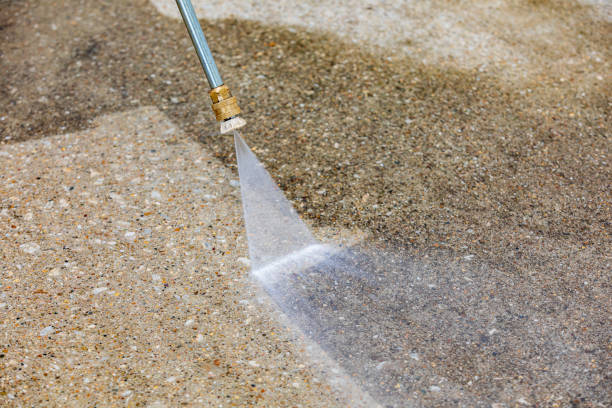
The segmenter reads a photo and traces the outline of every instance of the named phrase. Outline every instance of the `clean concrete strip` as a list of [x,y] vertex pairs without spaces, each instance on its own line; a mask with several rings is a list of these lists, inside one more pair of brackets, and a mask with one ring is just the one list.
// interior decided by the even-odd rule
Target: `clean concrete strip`
[[186,136],[154,107],[101,117],[94,129],[5,146],[0,151],[0,224],[3,232],[0,247],[0,405],[108,406],[127,402],[159,407],[180,405],[211,406],[247,405],[258,401],[263,406],[336,406],[337,396],[297,349],[301,347],[267,310],[250,281],[243,257],[247,252],[241,216],[240,194],[233,174],[200,145]]
[[[329,33],[347,40],[371,46],[389,54],[398,53],[411,56],[430,64],[446,64],[463,68],[478,68],[483,71],[498,70],[513,78],[525,77],[534,72],[551,73],[550,60],[555,60],[557,65],[588,66],[593,70],[593,62],[606,58],[594,48],[583,44],[582,36],[574,29],[579,26],[578,6],[569,1],[560,5],[574,11],[562,18],[553,12],[557,4],[522,4],[510,1],[477,1],[459,2],[406,0],[402,1],[378,0],[306,0],[302,1],[248,0],[192,0],[199,19],[214,19],[236,18],[305,29],[316,32]],[[588,0],[581,2],[585,5],[584,14],[596,20],[611,21],[612,7],[601,1]],[[175,18],[181,17],[173,0],[150,0],[160,13]],[[215,52],[227,52],[214,45],[210,44]],[[605,66],[597,75],[605,75]]]

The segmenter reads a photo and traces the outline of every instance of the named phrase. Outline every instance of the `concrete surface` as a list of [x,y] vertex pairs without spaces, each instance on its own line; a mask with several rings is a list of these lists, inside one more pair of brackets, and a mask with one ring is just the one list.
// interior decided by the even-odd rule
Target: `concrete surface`
[[[3,1],[0,10],[0,136],[3,151],[2,206],[2,296],[2,403],[12,405],[113,405],[120,397],[142,405],[167,403],[172,397],[193,406],[217,400],[225,406],[255,404],[266,406],[342,406],[296,346],[263,332],[277,321],[264,311],[233,305],[234,300],[249,299],[245,267],[227,259],[245,255],[237,196],[228,180],[214,213],[207,207],[200,209],[179,176],[224,172],[227,180],[236,178],[232,141],[219,136],[207,102],[207,86],[181,22],[161,15],[148,0],[71,1]],[[347,35],[363,38],[369,29],[355,28],[328,15],[338,35],[283,26],[285,20],[205,20],[206,33],[223,75],[238,98],[249,124],[244,136],[304,218],[318,228],[358,229],[396,245],[415,259],[471,259],[519,282],[529,282],[528,299],[542,302],[542,312],[558,323],[557,308],[567,306],[573,317],[561,323],[580,351],[591,355],[591,389],[551,387],[553,393],[524,378],[526,394],[511,405],[610,406],[610,286],[611,208],[610,21],[600,9],[570,1],[523,1],[484,4],[479,2],[432,2],[406,14],[432,22],[413,44],[376,50],[364,42],[344,42]],[[138,189],[160,187],[132,167],[141,161],[167,179],[161,197],[175,200],[158,206]],[[198,223],[212,220],[214,234],[225,236],[224,255],[197,249],[195,229],[207,240],[215,237]],[[65,133],[97,154],[62,157]],[[128,130],[142,122],[128,113],[139,107],[163,124],[146,130]],[[450,351],[449,377],[459,367],[474,367],[473,354]],[[196,148],[183,139],[198,140],[210,162],[196,170],[191,166]],[[100,373],[97,390],[90,375],[64,376],[70,363]],[[118,112],[116,124],[96,134],[97,117]],[[117,149],[111,137],[134,139],[132,153]],[[84,187],[101,189],[101,198],[80,196]],[[171,155],[166,164],[147,161],[155,153]],[[47,161],[46,167],[24,153],[34,149]],[[399,42],[413,37],[405,27],[396,27]],[[449,35],[433,35],[436,29],[456,35],[457,41],[438,43]],[[121,167],[103,167],[102,150]],[[154,237],[169,247],[160,255],[153,248]],[[210,282],[195,274],[171,276],[172,270],[204,273]],[[448,8],[447,25],[441,24],[437,9]],[[177,141],[162,132],[170,126],[177,127]],[[145,133],[157,147],[137,145]],[[68,397],[72,388],[84,391],[84,397]],[[77,167],[92,163],[97,176]],[[500,286],[500,297],[512,295],[512,289]],[[484,16],[462,22],[456,20],[464,15]],[[232,226],[216,223],[227,215]],[[213,328],[226,321],[225,333]],[[149,340],[151,353],[138,342]],[[205,305],[211,314],[195,313]],[[151,241],[140,234],[150,228]]]
[[234,176],[197,143],[188,139],[156,109],[147,107],[99,118],[91,130],[5,146],[0,150],[2,210],[0,216],[4,231],[0,245],[0,373],[0,406],[168,406],[244,406],[252,402],[265,406],[334,406],[339,398],[322,379],[314,377],[312,368],[288,337],[265,305],[261,305],[248,278],[239,195]]

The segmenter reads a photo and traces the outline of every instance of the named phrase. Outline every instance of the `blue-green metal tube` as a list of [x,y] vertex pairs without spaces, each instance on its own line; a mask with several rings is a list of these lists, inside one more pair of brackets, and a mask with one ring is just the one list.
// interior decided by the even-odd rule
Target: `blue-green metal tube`
[[205,73],[211,89],[224,85],[211,52],[206,41],[205,37],[190,0],[176,0],[179,9],[192,41]]

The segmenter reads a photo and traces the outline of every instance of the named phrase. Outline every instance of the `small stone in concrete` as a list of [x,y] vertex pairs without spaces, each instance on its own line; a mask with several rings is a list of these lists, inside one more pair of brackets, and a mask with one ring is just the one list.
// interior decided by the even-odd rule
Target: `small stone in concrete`
[[53,277],[57,277],[61,275],[61,270],[58,268],[54,268],[50,270],[49,275],[49,276]]
[[133,242],[136,238],[136,233],[132,231],[129,231],[124,234],[124,238],[128,241]]
[[40,247],[37,243],[29,242],[31,243],[27,243],[20,245],[20,249],[25,252],[29,254],[35,254],[39,252],[40,251]]

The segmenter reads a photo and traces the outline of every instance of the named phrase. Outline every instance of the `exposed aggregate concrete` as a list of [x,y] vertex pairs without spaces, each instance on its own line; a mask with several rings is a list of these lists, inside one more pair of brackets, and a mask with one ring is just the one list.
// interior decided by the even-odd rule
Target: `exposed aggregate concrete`
[[[395,245],[415,257],[467,258],[493,266],[499,273],[530,282],[534,290],[524,295],[537,300],[547,296],[555,306],[581,304],[597,319],[567,321],[568,332],[577,332],[583,348],[593,353],[594,376],[600,379],[586,396],[569,389],[557,396],[538,391],[529,401],[558,406],[610,404],[610,335],[589,324],[610,321],[611,228],[612,208],[610,41],[612,26],[606,19],[593,18],[593,9],[566,1],[516,2],[554,15],[568,31],[557,39],[565,49],[578,49],[576,64],[559,64],[554,52],[543,49],[540,69],[531,70],[518,81],[502,67],[487,70],[426,63],[397,54],[391,58],[331,36],[237,20],[204,21],[207,36],[225,79],[239,99],[249,124],[244,136],[303,216],[319,227],[358,228]],[[15,150],[25,141],[90,128],[101,114],[130,110],[140,106],[155,106],[190,139],[198,140],[233,170],[235,162],[231,140],[217,135],[207,100],[207,87],[182,23],[159,15],[147,1],[122,2],[118,1],[33,2],[3,1],[0,14],[0,141]],[[3,260],[7,272],[17,273],[16,265],[25,265],[56,242],[46,239],[15,241],[13,227],[33,229],[27,212],[15,218],[11,196],[22,202],[25,190],[14,190],[4,177],[0,189],[14,192],[1,196],[6,252],[20,255]],[[24,325],[31,335],[66,329],[69,318]],[[104,281],[87,286],[88,296],[105,299],[124,292]],[[127,247],[141,243],[137,231],[127,230],[118,235],[110,229],[112,240]],[[34,265],[42,283],[55,267],[61,275],[61,256],[55,265]],[[232,251],[246,255],[245,244],[228,235],[225,242]],[[238,196],[218,208],[239,217]],[[122,213],[111,198],[104,201],[111,219]],[[14,166],[14,183],[36,183],[30,178],[19,179],[16,164],[2,156],[8,166]],[[65,289],[36,295],[35,299],[62,292],[58,302],[71,301]],[[235,380],[224,376],[220,388],[234,390]],[[103,305],[113,317],[125,309]],[[5,352],[5,364],[23,362]],[[119,261],[102,254],[101,266]],[[36,384],[24,378],[20,384],[36,391]],[[60,198],[54,200],[53,212],[62,209]],[[111,397],[113,388],[99,395],[104,401]],[[2,294],[15,284],[3,282]],[[8,281],[26,277],[2,275]],[[163,348],[175,344],[162,338]],[[62,405],[59,395],[48,398]],[[563,39],[575,34],[569,46]],[[468,364],[458,360],[452,369]],[[125,267],[114,269],[129,276]],[[78,137],[91,137],[91,133],[81,132]]]
[[342,400],[302,357],[304,344],[284,329],[260,300],[248,277],[248,269],[241,255],[246,253],[238,189],[231,185],[233,175],[197,143],[188,139],[156,109],[147,107],[100,118],[91,130],[5,146],[0,151],[2,208],[0,215],[3,232],[0,249],[0,406],[277,406],[333,406]]

